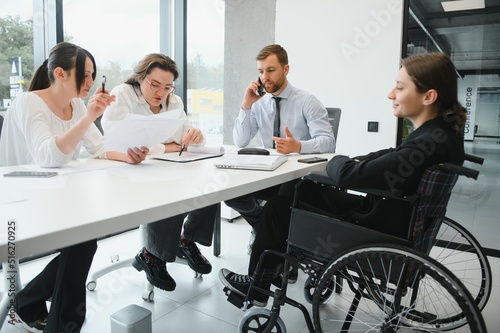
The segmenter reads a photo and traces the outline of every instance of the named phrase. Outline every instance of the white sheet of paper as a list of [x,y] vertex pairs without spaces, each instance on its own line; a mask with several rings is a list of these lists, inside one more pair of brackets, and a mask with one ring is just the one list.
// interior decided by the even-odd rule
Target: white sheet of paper
[[123,120],[112,126],[106,133],[104,137],[105,147],[107,151],[117,151],[126,152],[128,148],[141,147],[151,147],[156,144],[163,142],[170,138],[184,123],[186,119],[179,119],[178,112],[185,112],[180,109],[148,116],[143,116],[134,114],[130,114]]

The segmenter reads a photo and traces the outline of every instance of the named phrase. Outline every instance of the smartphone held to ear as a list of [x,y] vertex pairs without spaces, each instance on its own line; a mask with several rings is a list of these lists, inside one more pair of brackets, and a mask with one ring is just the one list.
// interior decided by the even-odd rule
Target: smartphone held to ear
[[259,96],[263,96],[264,92],[264,85],[261,80],[259,76],[258,80],[259,84],[260,84],[258,88],[257,93]]

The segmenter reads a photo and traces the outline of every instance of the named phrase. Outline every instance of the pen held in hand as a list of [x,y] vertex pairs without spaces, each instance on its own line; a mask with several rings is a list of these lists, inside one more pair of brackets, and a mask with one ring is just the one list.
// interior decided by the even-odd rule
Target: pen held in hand
[[[180,157],[185,148],[185,144],[183,141],[181,144],[181,150],[179,154]],[[186,133],[186,134],[189,133],[190,129],[188,129]]]

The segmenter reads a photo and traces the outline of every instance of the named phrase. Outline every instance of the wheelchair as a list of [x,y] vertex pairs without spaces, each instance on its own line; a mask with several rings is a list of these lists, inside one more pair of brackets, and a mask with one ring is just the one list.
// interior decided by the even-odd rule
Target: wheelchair
[[[320,186],[329,186],[342,191],[347,191],[337,187],[324,172],[314,172],[302,178],[296,186],[286,253],[268,250],[263,253],[255,271],[267,255],[281,256],[284,261],[281,283],[274,291],[262,289],[252,281],[249,292],[242,304],[242,310],[248,310],[252,293],[257,291],[272,297],[272,309],[252,308],[240,319],[239,332],[286,332],[286,326],[279,316],[281,307],[287,304],[297,308],[302,312],[309,332],[441,332],[460,328],[465,332],[487,332],[481,312],[489,297],[491,290],[491,272],[488,261],[476,239],[464,228],[454,221],[444,217],[452,189],[460,174],[477,179],[478,171],[461,166],[445,163],[428,168],[423,174],[416,194],[409,196],[376,190],[358,189],[353,190],[380,197],[406,201],[413,206],[407,237],[399,237],[300,208],[298,196],[302,184],[312,181]],[[299,267],[308,277],[304,287],[304,295],[307,302],[312,303],[312,318],[304,305],[286,296],[288,275],[292,266]],[[473,156],[468,155],[467,160],[475,160]]]

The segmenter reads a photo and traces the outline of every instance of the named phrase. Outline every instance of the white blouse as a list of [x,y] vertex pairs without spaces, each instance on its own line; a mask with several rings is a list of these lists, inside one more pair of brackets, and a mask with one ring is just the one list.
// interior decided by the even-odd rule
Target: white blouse
[[[149,105],[140,92],[138,88],[134,88],[131,84],[122,83],[111,90],[110,94],[116,96],[116,100],[105,110],[101,120],[101,125],[105,134],[119,121],[124,119],[129,113],[146,116],[155,114],[151,110]],[[177,144],[181,144],[182,135],[192,127],[191,123],[187,119],[185,112],[179,112],[179,119],[185,119],[184,125],[163,143],[159,143],[150,148],[149,154],[160,154],[164,153],[165,149],[164,143],[176,142]],[[172,94],[169,97],[169,104],[166,108],[166,101],[162,103],[161,113],[184,108],[181,98],[176,95]]]
[[78,158],[82,144],[92,157],[105,158],[105,151],[103,138],[97,127],[93,123],[88,129],[72,154],[67,155],[60,151],[55,142],[57,136],[66,132],[83,117],[86,111],[86,107],[80,98],[74,98],[71,102],[73,110],[72,118],[68,120],[62,120],[53,113],[43,99],[33,92],[25,92],[16,97],[6,113],[0,140],[0,165],[13,165],[36,164],[43,167],[57,167],[62,166]]

